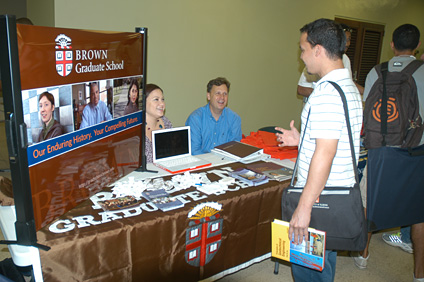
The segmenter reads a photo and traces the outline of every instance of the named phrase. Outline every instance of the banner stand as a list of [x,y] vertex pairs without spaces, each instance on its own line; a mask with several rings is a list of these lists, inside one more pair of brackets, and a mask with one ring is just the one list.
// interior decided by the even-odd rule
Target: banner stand
[[3,92],[6,129],[6,134],[11,172],[16,213],[16,219],[15,227],[17,241],[2,240],[0,244],[14,244],[26,246],[32,246],[44,250],[49,250],[50,247],[38,244],[37,241],[31,190],[28,167],[27,148],[28,144],[26,134],[26,125],[23,119],[23,113],[18,48],[17,39],[16,18],[12,15],[0,15],[0,22],[0,56],[1,76]]
[[142,115],[143,119],[142,128],[142,140],[140,143],[140,167],[135,170],[139,172],[143,172],[158,173],[158,171],[148,170],[147,165],[145,153],[145,141],[146,135],[145,137],[146,103],[146,96],[145,87],[147,83],[146,76],[147,70],[146,72],[147,64],[147,28],[140,28],[138,27],[134,30],[139,33],[144,34],[143,41],[143,53],[142,51],[143,64],[142,95]]

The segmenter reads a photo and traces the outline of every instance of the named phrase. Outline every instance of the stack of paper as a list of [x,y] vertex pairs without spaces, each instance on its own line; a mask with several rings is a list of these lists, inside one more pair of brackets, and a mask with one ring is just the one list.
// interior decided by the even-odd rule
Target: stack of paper
[[263,174],[268,177],[272,180],[283,181],[291,178],[294,170],[288,167],[271,162],[259,162],[257,163],[251,164],[247,166],[247,168],[258,173],[259,173]]
[[230,141],[230,142],[220,145],[210,151],[214,153],[231,159],[232,160],[244,163],[250,163],[255,161],[262,160],[270,158],[269,155],[263,153],[263,149],[243,143],[236,141]]
[[267,183],[270,179],[268,177],[264,175],[245,168],[240,168],[230,173],[230,176],[242,181],[246,183],[250,186],[256,186]]
[[171,210],[179,208],[184,206],[184,204],[179,200],[175,198],[170,196],[168,192],[164,189],[158,189],[160,190],[144,191],[142,194],[143,197],[152,203],[159,209],[165,212]]

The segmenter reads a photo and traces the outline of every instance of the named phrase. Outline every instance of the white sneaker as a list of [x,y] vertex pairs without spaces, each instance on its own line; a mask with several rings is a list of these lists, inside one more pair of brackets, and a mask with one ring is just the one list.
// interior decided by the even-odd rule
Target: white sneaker
[[413,282],[424,282],[424,278],[415,278],[415,275],[413,275],[414,279]]
[[395,232],[397,233],[383,233],[382,236],[383,241],[388,244],[392,246],[401,248],[404,251],[412,254],[413,252],[413,250],[412,243],[406,243],[402,241],[401,234],[400,232]]
[[360,269],[366,269],[367,267],[367,262],[369,258],[369,253],[367,258],[362,257],[359,253],[360,252],[350,252],[350,255],[353,259],[356,266]]

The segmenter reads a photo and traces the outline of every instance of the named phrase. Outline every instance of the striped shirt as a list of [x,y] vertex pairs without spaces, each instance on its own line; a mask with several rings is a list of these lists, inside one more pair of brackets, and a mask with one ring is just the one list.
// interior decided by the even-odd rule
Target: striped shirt
[[[362,125],[362,104],[359,92],[352,80],[350,75],[347,69],[336,69],[327,74],[317,82],[314,91],[310,96],[303,109],[301,117],[302,122],[301,139],[306,129],[302,146],[299,155],[299,165],[296,186],[305,186],[308,175],[309,168],[316,146],[316,139],[339,139],[337,151],[332,164],[329,176],[327,180],[326,186],[339,186],[352,187],[355,182],[350,146],[343,105],[341,98],[338,92],[328,81],[333,81],[340,85],[346,96],[348,107],[350,123],[351,123],[356,159],[358,161],[360,145],[360,133]],[[309,120],[305,129],[309,109],[310,113]]]

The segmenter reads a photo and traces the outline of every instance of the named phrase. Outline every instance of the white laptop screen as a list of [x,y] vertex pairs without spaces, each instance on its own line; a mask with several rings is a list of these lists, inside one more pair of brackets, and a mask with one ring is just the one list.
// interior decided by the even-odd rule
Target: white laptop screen
[[191,155],[190,140],[190,126],[181,127],[159,130],[153,131],[152,136],[154,160],[155,161],[161,160],[167,158],[185,155]]

